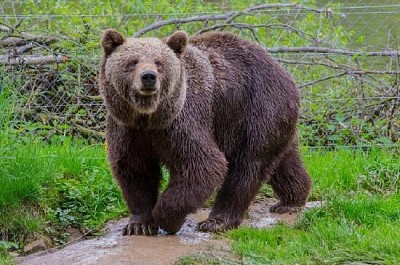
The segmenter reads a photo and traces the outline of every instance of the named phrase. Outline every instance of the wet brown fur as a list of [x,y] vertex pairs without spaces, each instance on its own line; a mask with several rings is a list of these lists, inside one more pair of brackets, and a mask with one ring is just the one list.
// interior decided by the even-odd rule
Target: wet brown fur
[[[183,223],[186,215],[201,207],[207,198],[218,188],[218,193],[212,210],[208,219],[199,224],[199,229],[205,231],[216,231],[230,229],[239,225],[248,206],[264,182],[270,183],[281,201],[270,210],[281,213],[293,211],[305,206],[311,186],[311,181],[302,164],[297,147],[296,127],[299,101],[298,91],[290,76],[259,46],[227,33],[211,33],[189,38],[184,32],[177,32],[165,41],[154,39],[123,39],[115,30],[107,30],[103,36],[102,41],[104,52],[100,68],[100,87],[108,112],[107,126],[108,156],[113,173],[118,181],[132,216],[125,234],[152,234],[157,226],[171,233],[177,232]],[[143,62],[157,65],[157,81],[160,85],[157,94],[148,102],[136,98],[132,91],[137,89],[137,72]],[[161,178],[160,163],[170,170],[170,181],[166,190],[159,196],[159,186]],[[126,71],[133,56],[138,66]]]

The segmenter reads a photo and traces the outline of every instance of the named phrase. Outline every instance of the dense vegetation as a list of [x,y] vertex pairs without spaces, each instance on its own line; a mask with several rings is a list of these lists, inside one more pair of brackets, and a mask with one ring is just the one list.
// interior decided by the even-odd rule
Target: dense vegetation
[[[342,16],[337,5],[330,4],[327,8],[318,8],[314,0],[304,0],[296,5],[288,3],[273,5],[279,1],[273,1],[259,9],[246,9],[251,5],[260,4],[264,1],[172,1],[158,1],[156,5],[140,1],[134,4],[124,1],[32,1],[16,2],[6,2],[3,7],[7,14],[4,18],[5,24],[10,26],[10,31],[1,34],[5,43],[11,36],[34,40],[38,45],[29,53],[44,55],[64,55],[69,61],[49,66],[7,66],[2,69],[9,73],[0,76],[0,84],[18,98],[11,127],[19,133],[35,133],[39,137],[46,139],[55,135],[73,135],[96,141],[103,139],[104,121],[104,109],[98,96],[96,81],[98,60],[100,55],[99,38],[103,29],[115,27],[129,37],[141,32],[146,36],[165,36],[180,28],[193,34],[214,29],[228,30],[259,43],[271,51],[276,58],[293,74],[302,91],[302,113],[300,123],[302,142],[306,146],[392,144],[398,142],[400,129],[398,101],[399,89],[397,69],[398,63],[394,56],[369,56],[366,50],[367,38],[341,23]],[[10,52],[13,57],[12,48],[3,43],[0,47],[0,54]],[[164,25],[145,31],[141,30],[161,21],[171,21]],[[200,16],[204,17],[189,23],[179,19]],[[288,48],[300,48],[299,52],[284,52]],[[225,20],[215,20],[215,15],[225,15]],[[313,47],[314,51],[304,52],[303,47]],[[273,48],[283,48],[278,51]]]
[[[229,30],[269,48],[290,47],[315,47],[348,50],[357,46],[356,53],[346,56],[335,53],[273,53],[296,79],[302,91],[302,113],[299,127],[305,160],[314,184],[311,200],[326,200],[326,206],[308,212],[297,226],[291,227],[281,225],[271,230],[238,229],[226,235],[232,241],[232,250],[242,258],[231,262],[251,264],[324,263],[329,264],[356,261],[387,264],[395,264],[400,258],[400,235],[398,231],[400,216],[398,145],[400,133],[399,122],[397,60],[393,57],[368,57],[362,47],[366,39],[341,23],[338,5],[331,5],[329,10],[317,8],[314,0],[298,1],[305,8],[277,7],[239,13],[231,21],[210,19],[189,23],[174,23],[145,32],[144,36],[166,36],[180,27],[192,34],[214,28]],[[73,227],[88,235],[98,234],[105,221],[127,214],[121,195],[111,176],[106,160],[103,135],[104,125],[104,110],[96,86],[97,65],[100,54],[99,37],[104,28],[115,27],[129,37],[156,21],[204,15],[208,16],[246,9],[250,5],[261,4],[265,1],[171,1],[161,0],[154,4],[138,1],[134,4],[122,0],[108,1],[29,1],[7,1],[0,4],[4,14],[1,25],[12,30],[0,30],[0,54],[12,55],[13,46],[7,46],[5,41],[15,37],[25,39],[29,43],[27,33],[34,37],[34,48],[28,53],[43,55],[59,54],[68,57],[68,62],[45,65],[0,65],[0,263],[12,262],[5,254],[9,251],[22,253],[25,243],[44,236],[51,246],[63,244],[68,240],[67,229]],[[212,257],[201,256],[182,259],[182,264],[224,264]],[[377,242],[373,238],[386,238]]]

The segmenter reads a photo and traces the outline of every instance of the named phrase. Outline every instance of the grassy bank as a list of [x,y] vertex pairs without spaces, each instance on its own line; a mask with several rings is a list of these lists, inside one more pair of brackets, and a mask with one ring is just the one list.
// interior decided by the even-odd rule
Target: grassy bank
[[232,250],[239,258],[231,258],[199,255],[183,258],[178,264],[348,264],[352,262],[361,262],[365,264],[397,264],[400,260],[400,196],[399,191],[400,183],[400,166],[398,162],[399,150],[395,149],[360,151],[347,149],[334,151],[316,151],[304,150],[304,157],[307,167],[313,178],[314,187],[310,200],[326,200],[326,206],[308,211],[293,228],[283,224],[270,229],[241,228],[230,232],[225,235],[230,241]]
[[[314,183],[310,200],[326,200],[326,206],[307,212],[302,220],[294,227],[280,225],[276,228],[264,230],[243,228],[231,232],[226,235],[231,241],[233,251],[251,264],[325,263],[327,264],[357,261],[392,264],[400,258],[400,234],[398,230],[400,223],[400,199],[399,190],[400,168],[397,149],[359,151],[345,150],[327,151],[303,150],[303,156]],[[0,246],[4,254],[6,249],[21,251],[25,242],[44,235],[52,240],[53,244],[63,244],[68,236],[65,232],[68,227],[73,227],[85,232],[100,227],[105,221],[127,213],[119,191],[113,180],[106,160],[104,146],[100,145],[89,145],[67,138],[62,141],[44,143],[40,142],[10,144],[2,150],[0,165],[0,186],[3,190],[0,194],[0,223],[2,240]],[[185,264],[202,264],[195,260]]]
[[243,229],[232,231],[229,235],[232,241],[232,247],[233,251],[252,263],[261,264],[345,264],[353,262],[361,262],[365,264],[398,264],[400,257],[400,234],[399,229],[400,221],[400,197],[398,194],[390,197],[377,196],[371,197],[360,195],[350,198],[331,199],[325,207],[307,212],[302,220],[294,227],[281,225],[269,230]]
[[102,225],[106,220],[115,218],[126,212],[119,190],[113,182],[106,160],[104,146],[100,145],[88,146],[78,142],[73,142],[65,138],[64,141],[52,143],[34,142],[27,144],[11,144],[2,150],[0,162],[0,186],[3,190],[0,194],[0,234],[3,241],[13,242],[13,245],[0,244],[0,251],[8,246],[21,250],[25,242],[32,240],[44,234],[55,244],[62,244],[69,235],[64,231],[69,227],[74,227],[82,232],[86,232]]

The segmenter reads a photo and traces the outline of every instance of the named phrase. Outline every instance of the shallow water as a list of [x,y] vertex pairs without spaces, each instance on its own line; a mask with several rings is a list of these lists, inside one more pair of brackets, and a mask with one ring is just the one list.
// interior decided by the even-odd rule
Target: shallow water
[[[140,265],[144,264],[159,265],[171,264],[182,256],[206,250],[212,249],[216,251],[225,249],[229,249],[227,243],[221,240],[213,239],[212,234],[195,231],[196,223],[206,219],[209,213],[210,209],[200,209],[197,213],[189,215],[181,230],[175,235],[169,235],[161,234],[157,236],[150,237],[142,236],[122,236],[122,229],[127,222],[128,218],[110,222],[106,225],[106,233],[103,237],[77,242],[67,246],[63,249],[52,252],[38,253],[30,255],[19,260],[22,264],[27,265],[65,264],[88,265],[92,264],[100,265],[113,264],[117,265],[121,264]],[[273,226],[279,222],[285,222],[289,224],[293,224],[298,216],[298,214],[284,214],[282,215],[269,213],[269,206],[273,204],[273,200],[257,202],[250,207],[248,215],[241,226],[247,226],[260,228]],[[311,202],[307,204],[306,208],[318,207],[322,202]]]

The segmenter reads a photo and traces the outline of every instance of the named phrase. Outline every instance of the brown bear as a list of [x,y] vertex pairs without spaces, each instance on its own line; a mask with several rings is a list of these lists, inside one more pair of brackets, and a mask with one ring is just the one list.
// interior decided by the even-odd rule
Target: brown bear
[[[208,219],[198,224],[198,230],[214,232],[235,228],[240,224],[248,207],[264,182],[270,183],[280,202],[270,208],[271,212],[283,213],[296,211],[306,204],[311,185],[310,179],[303,166],[299,155],[296,128],[299,104],[298,90],[290,76],[260,46],[228,33],[217,32],[191,37],[179,30],[166,39],[148,38],[125,38],[112,28],[103,34],[101,42],[104,52],[100,65],[100,88],[108,113],[106,135],[108,146],[108,156],[113,174],[118,181],[132,216],[122,234],[129,235],[154,235],[160,228],[170,233],[176,233],[181,227],[187,214],[196,211],[214,191],[218,190],[214,205]],[[159,195],[162,165],[169,169],[170,175],[169,184],[163,193]]]

